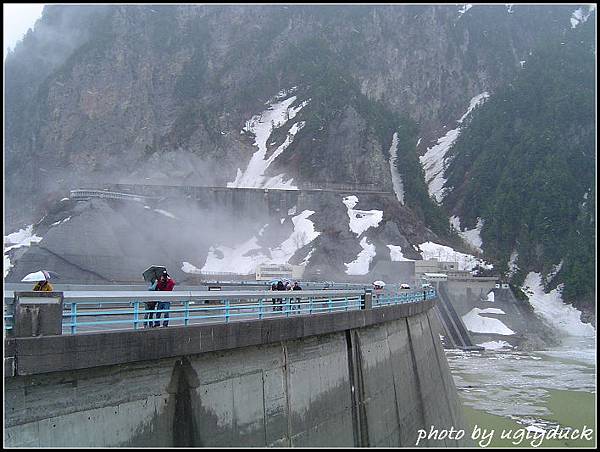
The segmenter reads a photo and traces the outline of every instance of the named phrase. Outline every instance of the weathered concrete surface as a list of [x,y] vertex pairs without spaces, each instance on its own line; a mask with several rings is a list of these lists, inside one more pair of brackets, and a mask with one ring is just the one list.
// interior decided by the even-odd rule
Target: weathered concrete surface
[[[67,360],[56,364],[53,371],[47,359],[35,369],[31,362],[24,364],[29,374],[5,378],[5,444],[10,447],[79,446],[182,446],[219,447],[242,446],[295,447],[414,446],[418,429],[461,427],[463,423],[456,391],[437,334],[438,325],[431,325],[432,303],[345,313],[277,321],[239,322],[209,330],[223,335],[210,341],[191,326],[169,336],[168,331],[127,333],[132,338],[116,351],[110,365],[107,358],[115,341],[104,343],[107,352],[99,354],[100,345],[92,336],[125,339],[120,333],[90,335],[73,343],[45,337],[42,354],[56,346],[53,356],[58,359],[74,345],[80,358],[85,350],[96,359],[83,359],[80,364]],[[12,340],[7,349],[18,357],[27,349],[32,360],[29,338],[26,345]],[[148,340],[145,360],[138,360],[142,355],[137,338]],[[128,346],[131,352],[129,363],[123,353]]]

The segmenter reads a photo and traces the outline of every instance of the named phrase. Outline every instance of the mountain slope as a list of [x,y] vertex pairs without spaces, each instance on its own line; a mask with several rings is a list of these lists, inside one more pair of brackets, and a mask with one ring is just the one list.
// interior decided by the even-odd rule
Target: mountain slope
[[560,265],[560,270],[555,278],[547,281],[548,289],[565,282],[564,296],[567,301],[580,300],[592,305],[595,293],[593,252],[595,219],[594,201],[595,183],[595,30],[593,18],[559,37],[555,36],[535,49],[516,78],[502,87],[484,104],[473,113],[469,126],[459,135],[450,152],[446,186],[449,191],[443,205],[454,215],[460,217],[463,227],[473,227],[479,218],[485,220],[481,234],[485,254],[499,262],[498,268],[507,271],[510,258],[522,270],[513,275],[514,284],[521,284],[528,271],[535,270],[547,275]]

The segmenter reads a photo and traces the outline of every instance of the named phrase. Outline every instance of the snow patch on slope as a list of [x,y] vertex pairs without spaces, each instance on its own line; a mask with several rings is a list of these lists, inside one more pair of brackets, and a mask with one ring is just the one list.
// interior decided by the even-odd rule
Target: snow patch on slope
[[516,334],[502,322],[498,319],[480,316],[485,313],[494,314],[505,314],[502,310],[494,308],[481,309],[477,308],[473,308],[470,312],[462,316],[463,322],[468,330],[477,333],[508,335]]
[[[257,188],[298,189],[292,184],[293,179],[284,182],[284,173],[270,178],[264,174],[273,162],[293,141],[295,136],[304,126],[304,122],[294,123],[290,128],[285,140],[273,153],[270,157],[266,158],[268,140],[275,129],[284,126],[287,122],[295,117],[299,111],[307,105],[310,99],[305,101],[293,108],[292,105],[296,99],[296,95],[287,99],[271,104],[267,110],[258,115],[253,116],[246,124],[241,133],[248,132],[255,134],[255,140],[254,145],[259,149],[253,154],[245,172],[238,168],[236,178],[233,182],[229,182],[226,186],[234,188],[240,187]],[[283,90],[279,95],[287,95]]]
[[419,251],[424,260],[433,259],[440,261],[458,262],[458,270],[470,271],[478,265],[487,269],[492,269],[494,265],[488,264],[483,260],[475,257],[476,256],[458,252],[452,248],[432,242],[426,242],[419,245],[420,251]]
[[[314,240],[321,233],[315,230],[314,224],[307,218],[316,212],[309,210],[305,210],[292,218],[294,229],[289,238],[274,248],[263,249],[258,243],[258,239],[254,236],[240,245],[233,247],[222,245],[210,248],[206,261],[200,272],[250,274],[256,272],[256,267],[262,264],[280,264],[287,263],[297,251]],[[311,251],[304,260],[303,264],[307,263],[314,250]],[[184,261],[184,268],[193,270],[191,264],[187,265]],[[261,236],[265,228],[266,224],[257,235]]]
[[518,254],[516,250],[513,250],[510,257],[508,264],[509,271],[508,272],[508,278],[511,278],[519,269],[518,264],[517,266],[518,258]]
[[566,336],[581,336],[592,337],[596,335],[595,329],[589,324],[581,322],[581,312],[571,305],[565,304],[562,300],[562,284],[548,293],[545,293],[541,274],[536,272],[529,272],[521,288],[525,294],[529,297],[529,302],[533,307],[535,313]]
[[352,208],[358,203],[358,197],[353,195],[343,198],[343,202],[347,207],[349,219],[349,226],[350,230],[359,236],[368,229],[372,227],[377,227],[383,218],[383,211],[379,210],[357,210]]
[[268,263],[277,264],[287,263],[295,253],[297,251],[320,235],[320,232],[315,231],[314,224],[307,218],[316,212],[309,210],[304,210],[302,213],[292,218],[294,229],[290,237],[283,242],[280,246],[272,250],[271,251],[272,260]]
[[[444,172],[451,160],[446,158],[446,154],[459,136],[460,132],[460,126],[449,131],[442,137],[437,140],[437,144],[427,150],[425,154],[419,158],[421,164],[425,172],[425,180],[428,186],[429,194],[440,204],[449,190],[449,188],[443,188],[447,180],[444,177]],[[464,115],[456,122],[461,125],[475,107],[489,97],[489,93],[485,92],[472,98],[468,108]]]
[[464,241],[470,245],[479,252],[482,252],[481,245],[482,245],[481,232],[484,223],[483,219],[478,217],[476,226],[474,229],[461,231],[460,218],[457,216],[452,216],[450,219],[450,223],[453,228],[457,230],[458,233]]
[[397,158],[397,154],[398,136],[397,132],[393,134],[392,144],[389,151],[390,155],[389,161],[392,180],[393,186],[394,191],[398,200],[402,204],[404,204],[404,190],[403,183],[396,164]]
[[375,246],[372,244],[368,243],[367,238],[363,237],[360,242],[360,245],[363,249],[358,255],[356,259],[349,263],[343,263],[347,267],[346,274],[351,275],[366,275],[369,271],[369,266],[371,262],[376,255]]
[[33,234],[33,225],[29,225],[24,229],[20,229],[20,230],[4,236],[4,247],[3,251],[4,257],[3,261],[4,275],[5,278],[13,266],[8,255],[9,251],[24,246],[29,246],[33,243],[37,243],[41,241],[43,237],[39,237]]
[[387,245],[387,246],[390,250],[390,257],[391,261],[413,261],[410,259],[408,259],[403,256],[402,250],[400,246],[391,245]]

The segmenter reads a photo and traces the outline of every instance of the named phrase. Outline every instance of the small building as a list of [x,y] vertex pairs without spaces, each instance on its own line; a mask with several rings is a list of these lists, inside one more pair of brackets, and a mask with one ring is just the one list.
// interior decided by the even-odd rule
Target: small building
[[439,261],[436,259],[430,259],[426,260],[418,260],[414,261],[415,265],[415,275],[418,280],[426,273],[438,273],[443,272],[447,274],[449,272],[458,272],[458,262],[443,261]]
[[305,267],[303,266],[287,264],[262,264],[256,267],[256,281],[267,281],[275,279],[286,279],[290,280],[295,279],[300,279],[303,275]]

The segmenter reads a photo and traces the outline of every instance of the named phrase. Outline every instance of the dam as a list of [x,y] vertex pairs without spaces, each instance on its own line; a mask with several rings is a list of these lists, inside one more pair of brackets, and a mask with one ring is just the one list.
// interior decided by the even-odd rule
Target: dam
[[[114,331],[69,335],[63,334],[31,337],[7,336],[5,340],[5,444],[9,447],[142,447],[147,446],[182,447],[415,447],[419,430],[466,428],[457,394],[439,338],[441,327],[433,310],[438,300],[433,298],[375,306],[366,292],[358,309],[313,314],[129,331]],[[419,446],[466,446],[462,439],[419,442]]]

